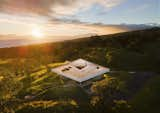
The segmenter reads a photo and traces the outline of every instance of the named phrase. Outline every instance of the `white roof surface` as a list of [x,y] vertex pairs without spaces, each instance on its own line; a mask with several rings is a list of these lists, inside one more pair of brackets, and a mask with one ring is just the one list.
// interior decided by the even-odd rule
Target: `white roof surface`
[[82,59],[79,59],[72,62],[69,62],[68,64],[54,68],[53,67],[52,71],[58,74],[74,80],[78,82],[82,82],[90,79],[103,74],[110,71],[109,68],[104,67],[90,62]]

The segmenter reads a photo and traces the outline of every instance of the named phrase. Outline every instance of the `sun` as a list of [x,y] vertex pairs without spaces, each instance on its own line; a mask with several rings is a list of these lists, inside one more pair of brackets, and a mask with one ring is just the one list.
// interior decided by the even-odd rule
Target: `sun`
[[38,28],[34,28],[32,31],[32,36],[37,38],[41,38],[45,36],[44,35],[43,32],[39,29]]

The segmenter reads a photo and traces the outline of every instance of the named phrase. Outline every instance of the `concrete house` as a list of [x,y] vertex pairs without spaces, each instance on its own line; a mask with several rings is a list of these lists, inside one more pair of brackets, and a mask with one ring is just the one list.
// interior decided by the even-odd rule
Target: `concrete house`
[[70,62],[69,62],[66,64],[52,69],[52,72],[54,72],[60,75],[73,80],[81,84],[81,83],[89,80],[104,74],[105,73],[109,72],[110,70],[110,69],[99,65],[85,60],[83,59],[77,59],[77,60]]

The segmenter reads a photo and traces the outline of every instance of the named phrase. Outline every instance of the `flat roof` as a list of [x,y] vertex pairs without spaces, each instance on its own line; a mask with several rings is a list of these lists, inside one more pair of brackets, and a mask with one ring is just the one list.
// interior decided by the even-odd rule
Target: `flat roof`
[[52,69],[52,72],[54,72],[65,77],[69,78],[78,82],[82,82],[90,79],[103,74],[110,71],[110,69],[91,62],[87,61],[83,59],[77,59],[77,60],[70,62],[67,64],[57,67]]

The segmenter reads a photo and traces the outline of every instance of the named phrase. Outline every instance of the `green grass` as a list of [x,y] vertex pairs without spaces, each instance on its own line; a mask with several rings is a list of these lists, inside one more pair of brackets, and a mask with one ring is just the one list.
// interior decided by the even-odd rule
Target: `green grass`
[[134,109],[134,113],[159,113],[160,109],[160,103],[159,105],[160,101],[160,76],[158,76],[153,78],[137,93],[131,101],[132,106]]
[[73,110],[77,108],[77,104],[74,100],[62,101],[55,101],[49,100],[51,101],[36,101],[25,103],[18,107],[16,111],[16,113],[62,113],[66,112],[64,113],[69,113],[68,109],[69,110]]
[[48,67],[53,68],[66,64],[67,64],[67,60],[66,62],[60,62],[48,64]]
[[41,70],[36,72],[32,73],[30,76],[34,78],[37,78],[42,75],[46,73],[47,73],[47,69],[45,68]]
[[47,90],[44,94],[39,97],[42,99],[48,99],[46,100],[51,99],[51,100],[54,99],[52,100],[58,99],[63,100],[70,99],[74,99],[78,101],[85,102],[89,100],[89,99],[88,95],[84,92],[84,90],[78,87],[74,86],[66,87],[60,86],[56,86],[54,87],[53,87]]
[[0,65],[7,64],[11,62],[11,59],[5,59],[7,60],[1,59],[0,60]]

